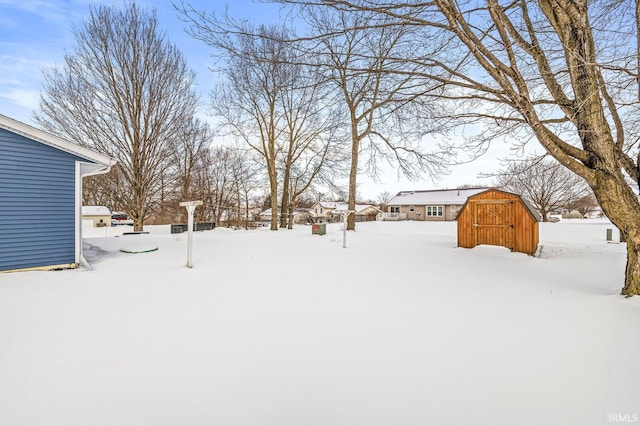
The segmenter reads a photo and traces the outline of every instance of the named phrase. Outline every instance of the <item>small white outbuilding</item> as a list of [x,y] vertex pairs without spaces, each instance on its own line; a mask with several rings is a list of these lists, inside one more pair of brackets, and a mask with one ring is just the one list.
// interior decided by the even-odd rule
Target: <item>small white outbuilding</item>
[[105,206],[82,206],[82,218],[83,222],[90,220],[93,222],[93,227],[111,227],[111,220],[112,214],[110,210]]

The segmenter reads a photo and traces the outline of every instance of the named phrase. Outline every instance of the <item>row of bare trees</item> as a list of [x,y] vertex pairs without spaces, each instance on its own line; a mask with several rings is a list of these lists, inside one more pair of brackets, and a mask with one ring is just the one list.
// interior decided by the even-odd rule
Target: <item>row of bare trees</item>
[[91,7],[88,19],[74,30],[76,43],[73,52],[66,54],[64,65],[44,72],[45,81],[39,109],[33,117],[43,128],[107,155],[118,161],[107,176],[85,178],[83,203],[109,206],[114,211],[124,211],[133,218],[135,230],[141,231],[145,221],[184,221],[186,213],[179,205],[180,201],[199,199],[204,201],[204,209],[198,209],[199,220],[228,220],[247,212],[250,198],[260,187],[259,171],[254,158],[244,147],[213,146],[213,134],[208,125],[195,117],[198,99],[194,90],[194,73],[187,68],[185,59],[177,47],[166,39],[166,35],[159,29],[156,13],[140,9],[134,2],[122,9],[104,6]]
[[[251,208],[257,203],[256,198],[264,191],[260,169],[257,163],[245,148],[224,145],[211,148],[208,141],[197,151],[175,151],[171,162],[167,163],[162,173],[157,194],[148,201],[149,209],[144,223],[185,223],[187,219],[185,209],[178,204],[182,201],[191,200],[203,200],[203,207],[196,210],[196,221],[202,222],[229,223],[239,226],[245,226],[254,219]],[[126,197],[120,197],[120,187],[113,183],[120,175],[118,163],[114,171],[107,176],[98,176],[85,178],[83,192],[83,205],[106,205],[113,211],[130,212]]]
[[253,27],[246,23],[238,24],[244,31],[229,35],[210,31],[209,17],[200,13],[198,19],[205,20],[207,26],[194,24],[191,31],[194,36],[216,48],[219,55],[225,58],[224,66],[219,69],[220,81],[211,94],[212,113],[220,120],[220,128],[226,136],[241,141],[257,155],[269,183],[269,196],[272,212],[271,229],[275,230],[292,225],[291,218],[298,198],[318,185],[332,186],[342,173],[345,157],[339,134],[343,127],[340,121],[340,114],[327,100],[331,95],[321,83],[322,76],[315,67],[302,64],[298,51],[289,43],[287,29],[275,27]]
[[[413,72],[415,65],[397,62],[396,58],[406,56],[412,49],[413,28],[390,17],[375,32],[370,29],[376,23],[377,17],[306,7],[299,12],[314,35],[311,39],[298,36],[287,26],[255,26],[227,15],[219,16],[182,4],[178,9],[188,24],[192,35],[208,44],[219,59],[220,88],[212,94],[213,109],[229,133],[241,139],[259,154],[269,177],[272,208],[275,212],[280,205],[281,219],[280,227],[284,227],[286,214],[294,207],[296,198],[314,184],[331,186],[344,175],[348,180],[348,203],[351,210],[355,209],[358,176],[364,172],[376,178],[382,165],[390,164],[406,177],[417,178],[425,172],[437,176],[456,154],[450,145],[444,143],[427,146],[420,143],[424,136],[442,130],[445,106],[436,104],[441,83],[419,77]],[[350,217],[347,229],[355,230],[355,219]],[[271,229],[279,228],[274,214]]]
[[186,222],[186,210],[179,206],[180,201],[189,200],[203,200],[203,207],[196,210],[196,220],[201,221],[210,221],[218,224],[227,223],[242,224],[246,226],[249,219],[254,220],[253,216],[249,216],[251,206],[254,202],[254,196],[262,190],[262,178],[257,163],[246,148],[226,145],[213,146],[208,141],[200,145],[184,145],[175,151],[174,162],[170,163],[169,173],[170,183],[167,187],[168,195],[162,199],[160,206],[156,211],[157,221],[161,223],[174,222]]

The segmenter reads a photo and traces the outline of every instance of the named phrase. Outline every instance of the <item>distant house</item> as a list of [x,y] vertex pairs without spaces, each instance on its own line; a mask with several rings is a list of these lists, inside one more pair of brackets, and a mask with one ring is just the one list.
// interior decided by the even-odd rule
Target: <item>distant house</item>
[[[267,222],[271,221],[272,215],[272,209],[270,208],[260,212],[260,214],[258,216],[259,220],[263,222]],[[280,216],[278,212],[278,217]]]
[[115,162],[109,158],[0,114],[0,271],[11,271],[31,269],[53,269],[75,267],[82,261],[81,221],[82,177],[108,172]]
[[[294,209],[293,218],[294,224],[300,224],[309,223],[310,217],[309,209],[299,208]],[[259,215],[259,220],[263,222],[270,222],[272,217],[272,209],[268,209],[263,211]],[[280,217],[280,212],[278,212],[278,221]]]
[[415,191],[402,191],[397,194],[388,202],[387,213],[380,215],[379,219],[401,219],[431,221],[454,221],[460,209],[465,203],[470,196],[474,195],[487,190],[487,188],[465,188],[463,189],[423,190]]
[[[338,222],[342,220],[345,212],[348,211],[348,204],[339,202],[316,202],[311,209],[312,219],[313,223],[317,223]],[[381,210],[375,206],[362,204],[355,204],[355,218],[356,222],[370,221],[374,221]]]
[[311,207],[312,223],[325,223],[330,222],[330,212],[334,210],[338,205],[340,203],[330,202],[317,202]]
[[[356,222],[375,221],[378,214],[382,212],[379,208],[371,205],[366,205],[356,204],[354,213]],[[330,216],[333,221],[342,221],[344,213],[348,210],[348,205],[345,203],[340,203],[335,209],[330,212]]]
[[82,221],[92,221],[92,227],[111,227],[112,212],[105,206],[82,206]]

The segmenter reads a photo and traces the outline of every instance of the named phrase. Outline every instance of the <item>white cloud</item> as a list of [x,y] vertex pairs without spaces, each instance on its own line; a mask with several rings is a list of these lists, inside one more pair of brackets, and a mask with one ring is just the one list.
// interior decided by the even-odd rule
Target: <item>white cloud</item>
[[25,90],[17,88],[8,88],[0,91],[0,98],[7,100],[17,105],[28,108],[33,109],[37,107],[39,100],[39,91],[35,90]]
[[40,17],[51,22],[67,22],[68,17],[66,9],[70,5],[66,2],[47,1],[37,0],[24,0],[20,1],[10,0],[0,0],[0,7],[9,11],[13,10],[30,14]]

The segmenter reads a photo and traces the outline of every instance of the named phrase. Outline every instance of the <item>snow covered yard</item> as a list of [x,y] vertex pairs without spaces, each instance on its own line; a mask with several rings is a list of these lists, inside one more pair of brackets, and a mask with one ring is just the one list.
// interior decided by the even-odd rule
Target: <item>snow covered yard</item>
[[624,245],[605,243],[607,223],[592,220],[541,224],[542,257],[534,258],[498,247],[456,248],[456,223],[392,222],[357,224],[357,232],[348,234],[348,247],[343,249],[340,225],[327,225],[327,236],[311,235],[311,227],[301,226],[291,231],[233,231],[222,228],[194,235],[193,269],[186,269],[186,235],[150,235],[134,237],[159,247],[159,251],[137,254],[120,253],[131,237],[89,239],[87,255],[95,270],[0,274],[0,425],[319,425],[418,425],[607,425],[623,417],[632,420],[640,413],[640,299],[619,297],[626,255]]

